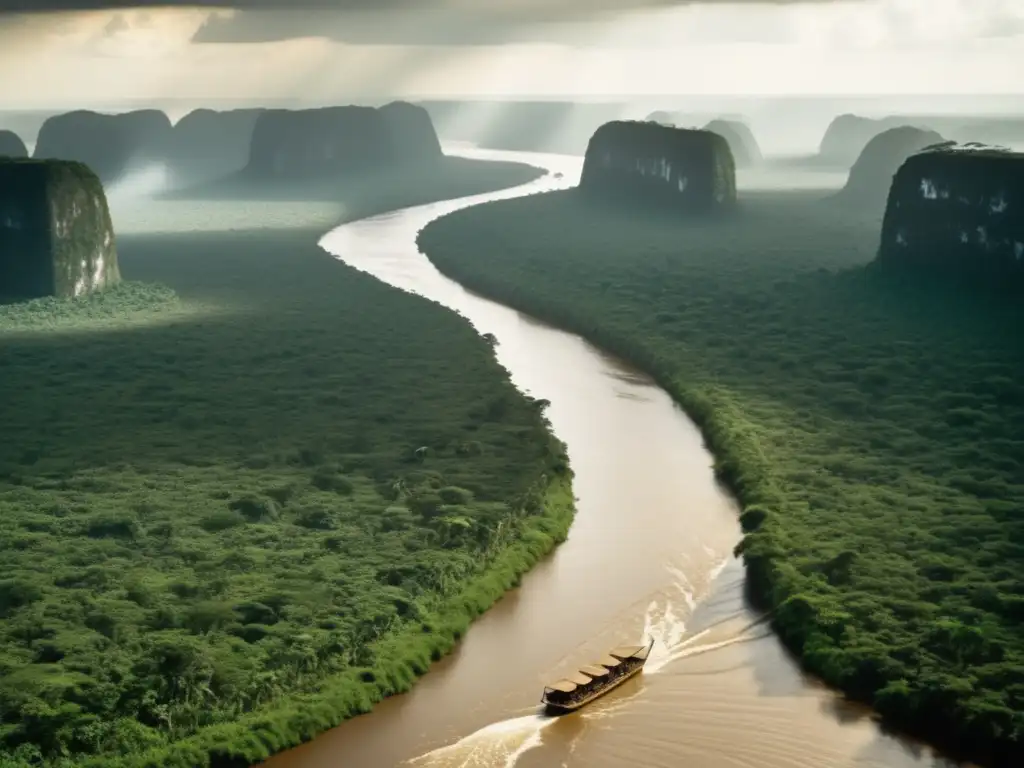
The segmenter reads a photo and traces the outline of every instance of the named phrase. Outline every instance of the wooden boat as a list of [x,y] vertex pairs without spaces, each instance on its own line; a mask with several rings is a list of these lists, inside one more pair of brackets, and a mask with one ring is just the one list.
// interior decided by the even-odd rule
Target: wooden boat
[[580,709],[641,672],[654,643],[653,637],[647,645],[623,646],[614,649],[595,662],[584,666],[572,674],[545,687],[541,700],[549,714],[566,714]]

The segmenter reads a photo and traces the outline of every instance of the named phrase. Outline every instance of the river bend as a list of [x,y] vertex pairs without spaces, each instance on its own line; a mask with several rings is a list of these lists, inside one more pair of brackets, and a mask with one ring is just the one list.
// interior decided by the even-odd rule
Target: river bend
[[[497,356],[521,391],[551,401],[547,413],[556,434],[566,443],[574,472],[578,512],[567,542],[522,579],[522,584],[474,624],[454,654],[436,664],[410,693],[383,701],[372,713],[346,722],[309,743],[267,760],[270,768],[478,768],[935,768],[947,765],[925,750],[882,733],[864,711],[841,704],[832,694],[804,678],[787,657],[761,617],[747,609],[742,598],[742,567],[730,552],[740,537],[736,504],[714,479],[711,459],[693,422],[648,378],[583,341],[470,292],[440,274],[414,244],[418,233],[429,221],[469,205],[574,185],[579,179],[581,157],[463,149],[472,157],[525,161],[549,169],[550,175],[515,189],[406,209],[343,225],[322,238],[321,246],[339,259],[390,284],[441,303],[465,316],[479,331],[497,337]],[[536,704],[544,684],[618,644],[638,642],[646,632],[657,640],[644,673],[576,715],[558,719],[539,717]]]

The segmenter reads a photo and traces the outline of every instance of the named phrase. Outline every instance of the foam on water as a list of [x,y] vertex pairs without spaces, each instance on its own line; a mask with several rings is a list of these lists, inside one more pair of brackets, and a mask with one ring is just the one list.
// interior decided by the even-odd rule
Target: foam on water
[[488,725],[456,742],[431,751],[407,762],[407,765],[425,768],[493,768],[513,768],[519,757],[542,742],[541,732],[547,726],[555,722],[555,718],[538,715],[530,715],[512,718]]
[[696,605],[694,585],[690,581],[683,570],[673,565],[668,565],[667,569],[675,580],[673,585],[681,595],[688,609],[692,612]]
[[729,563],[731,558],[729,556],[721,559],[719,563],[710,571],[710,581],[715,581]]
[[[667,570],[672,579],[669,590],[649,601],[643,615],[643,637],[654,638],[655,642],[643,672],[644,677],[656,676],[673,663],[681,659],[751,639],[748,626],[727,638],[713,643],[697,644],[714,629],[708,628],[687,637],[685,617],[691,615],[699,601],[696,596],[698,590],[682,570],[670,565]],[[514,768],[520,757],[543,743],[543,730],[559,719],[536,714],[514,717],[493,723],[453,743],[433,750],[408,761],[406,765],[422,768]],[[586,721],[603,720],[614,716],[643,694],[642,688],[631,695],[602,699],[576,715]],[[711,584],[729,562],[729,558],[723,558],[706,573],[700,598],[708,592]],[[576,746],[574,739],[569,752]]]

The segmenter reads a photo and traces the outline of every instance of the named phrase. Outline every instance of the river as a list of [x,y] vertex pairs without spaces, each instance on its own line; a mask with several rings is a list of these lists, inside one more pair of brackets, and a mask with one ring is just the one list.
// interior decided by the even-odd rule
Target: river
[[[568,540],[475,624],[454,653],[434,666],[410,693],[384,701],[377,708],[265,763],[268,768],[512,768],[755,768],[934,768],[951,765],[912,743],[883,733],[865,711],[847,705],[800,673],[759,615],[747,608],[742,595],[743,569],[730,552],[740,537],[736,504],[714,479],[711,459],[695,426],[661,389],[645,376],[573,336],[476,295],[441,275],[414,245],[417,232],[432,219],[473,204],[576,184],[582,158],[466,149],[473,157],[520,160],[547,168],[553,174],[516,189],[407,209],[343,225],[322,238],[321,246],[351,266],[460,312],[480,331],[498,338],[496,353],[520,390],[551,401],[547,413],[556,434],[567,443],[579,509]],[[563,719],[539,716],[537,704],[543,685],[617,645],[639,643],[646,634],[657,640],[644,673],[581,712]]]

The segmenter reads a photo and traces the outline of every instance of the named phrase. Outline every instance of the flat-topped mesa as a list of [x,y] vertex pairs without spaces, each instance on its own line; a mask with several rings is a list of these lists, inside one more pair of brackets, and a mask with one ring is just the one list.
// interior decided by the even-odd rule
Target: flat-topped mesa
[[441,145],[431,117],[424,107],[400,100],[383,105],[379,110],[390,132],[397,156],[403,162],[429,162],[443,157]]
[[160,110],[141,110],[118,114],[104,114],[83,110],[79,110],[47,118],[40,129],[33,156],[37,159],[55,159],[81,162],[90,167],[105,185],[115,183],[130,173],[164,161],[172,130],[170,119]]
[[728,208],[736,202],[735,162],[727,141],[722,136],[709,131],[677,128],[645,121],[613,121],[600,126],[590,139],[586,152],[579,186],[583,193],[607,199],[665,206],[677,211],[702,212]]
[[0,130],[0,158],[25,158],[28,154],[26,146],[20,137],[12,131],[8,130]]
[[930,273],[943,273],[960,279],[973,278],[1003,286],[1024,286],[1024,154],[988,148],[966,146],[935,149],[910,156],[897,171],[890,188],[877,259],[880,265],[926,270]]
[[837,196],[842,202],[860,205],[877,205],[879,210],[884,206],[894,175],[907,158],[918,152],[944,144],[946,140],[937,132],[908,125],[888,129],[873,137],[867,144],[851,168],[846,185]]
[[49,296],[76,297],[113,285],[120,280],[114,232],[105,194],[99,178],[85,165],[77,162],[56,160],[0,159],[0,296],[4,300],[25,300]]
[[258,117],[253,132],[247,172],[255,176],[296,178],[353,174],[406,165],[414,161],[440,158],[440,145],[428,114],[422,108],[409,104],[394,103],[380,109],[362,106],[343,106],[297,110],[269,109]]
[[255,176],[276,177],[298,177],[323,176],[362,172],[378,168],[394,161],[391,137],[379,111],[371,107],[357,106],[344,106],[297,110],[275,109],[267,110],[258,117],[254,128],[247,171]]
[[749,126],[744,122],[737,120],[715,119],[704,126],[704,130],[719,134],[729,143],[737,167],[747,167],[759,164],[763,161],[763,156],[755,137]]
[[257,119],[264,110],[260,108],[219,111],[198,108],[184,116],[174,125],[170,136],[167,157],[169,177],[173,184],[180,187],[209,181],[228,176],[243,169],[249,161],[251,140]]

